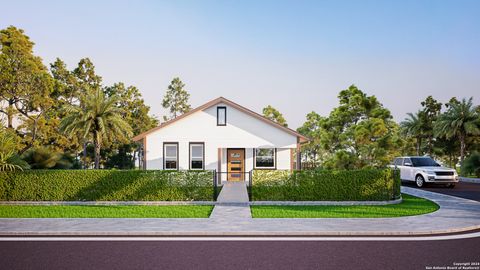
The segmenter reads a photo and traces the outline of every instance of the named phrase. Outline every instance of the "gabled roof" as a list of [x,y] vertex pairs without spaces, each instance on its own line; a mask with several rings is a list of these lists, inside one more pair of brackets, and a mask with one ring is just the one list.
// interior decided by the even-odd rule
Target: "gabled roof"
[[188,116],[216,105],[220,103],[224,103],[245,113],[253,117],[277,128],[292,135],[299,137],[299,142],[301,143],[309,141],[309,139],[296,131],[284,126],[277,123],[263,116],[240,105],[223,97],[219,97],[204,104],[190,111],[175,118],[165,122],[156,127],[149,130],[138,135],[133,138],[133,141],[138,141],[144,138],[149,134],[174,123]]

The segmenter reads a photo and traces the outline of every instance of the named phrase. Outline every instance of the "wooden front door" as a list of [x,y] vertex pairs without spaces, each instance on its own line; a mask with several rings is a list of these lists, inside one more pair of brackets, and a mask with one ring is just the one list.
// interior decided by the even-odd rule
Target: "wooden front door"
[[227,149],[227,180],[230,181],[243,181],[244,179],[245,163],[245,149]]

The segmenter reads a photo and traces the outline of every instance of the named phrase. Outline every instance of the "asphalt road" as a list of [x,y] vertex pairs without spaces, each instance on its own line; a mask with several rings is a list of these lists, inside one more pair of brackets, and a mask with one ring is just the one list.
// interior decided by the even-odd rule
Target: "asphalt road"
[[395,241],[389,242],[381,241],[282,241],[205,241],[105,242],[0,242],[0,269],[6,269],[337,269],[424,269],[428,266],[453,266],[453,262],[480,262],[480,256],[478,250],[480,246],[480,238],[459,240],[413,241]]
[[[480,184],[478,183],[462,182],[458,182],[454,188],[446,188],[445,186],[441,185],[428,184],[420,189],[444,194],[453,196],[460,197],[473,200],[480,201]],[[417,188],[413,182],[402,182],[402,185]]]

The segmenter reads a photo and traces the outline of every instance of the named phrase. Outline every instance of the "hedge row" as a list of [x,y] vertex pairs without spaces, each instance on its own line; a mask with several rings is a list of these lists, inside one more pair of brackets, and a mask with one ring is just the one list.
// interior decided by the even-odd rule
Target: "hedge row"
[[251,191],[253,200],[264,201],[320,201],[324,200],[339,201],[379,201],[396,199],[400,197],[400,179],[399,172],[389,169],[364,169],[360,170],[343,170],[339,171],[327,170],[286,171],[272,170],[255,170],[253,174]]
[[176,201],[213,200],[213,173],[209,171],[180,171],[108,170],[34,170],[19,172],[0,172],[0,200],[7,201]]

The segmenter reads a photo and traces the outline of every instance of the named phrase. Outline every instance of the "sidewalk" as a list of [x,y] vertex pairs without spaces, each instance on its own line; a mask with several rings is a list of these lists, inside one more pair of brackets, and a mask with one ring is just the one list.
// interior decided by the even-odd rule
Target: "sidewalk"
[[440,205],[440,209],[432,213],[419,216],[392,218],[344,218],[340,219],[326,218],[302,219],[252,219],[245,203],[243,195],[234,198],[231,191],[243,187],[233,182],[231,186],[225,186],[219,198],[228,204],[215,206],[211,218],[197,219],[116,219],[112,218],[98,219],[86,219],[82,218],[70,219],[0,219],[0,235],[78,235],[159,236],[211,236],[234,235],[251,236],[308,235],[314,236],[331,235],[407,235],[449,233],[476,229],[480,228],[480,202],[473,201],[441,194],[405,187],[401,187],[404,193],[429,199]]

